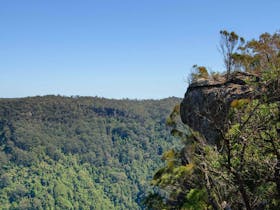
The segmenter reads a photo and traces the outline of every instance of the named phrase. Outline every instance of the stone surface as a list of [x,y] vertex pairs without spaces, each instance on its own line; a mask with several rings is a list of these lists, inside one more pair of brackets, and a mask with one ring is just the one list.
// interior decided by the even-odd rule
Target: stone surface
[[251,98],[253,97],[253,88],[245,81],[254,81],[258,79],[255,75],[250,74],[242,72],[235,72],[228,81],[222,76],[217,80],[197,81],[189,86],[182,102],[181,101],[180,113],[183,124],[184,123],[194,130],[200,132],[206,139],[208,143],[213,144],[218,144],[219,140],[221,137],[221,131],[224,131],[227,120],[227,116],[229,111],[231,102],[236,99]]

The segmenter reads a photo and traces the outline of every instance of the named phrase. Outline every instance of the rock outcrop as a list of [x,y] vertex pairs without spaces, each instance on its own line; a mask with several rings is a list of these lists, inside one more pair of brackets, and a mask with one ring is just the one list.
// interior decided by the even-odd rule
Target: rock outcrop
[[205,138],[209,144],[217,144],[221,136],[221,132],[226,129],[226,124],[231,102],[236,99],[250,98],[254,97],[254,89],[248,83],[248,81],[254,81],[258,80],[258,76],[242,72],[236,72],[227,80],[222,75],[218,80],[208,79],[201,79],[191,84],[188,88],[184,98],[181,103],[180,112],[182,122],[186,124],[192,129],[201,133]]

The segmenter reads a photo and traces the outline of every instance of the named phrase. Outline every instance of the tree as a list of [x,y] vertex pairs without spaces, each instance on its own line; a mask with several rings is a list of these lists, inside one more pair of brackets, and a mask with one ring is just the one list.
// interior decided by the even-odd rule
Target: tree
[[[158,203],[166,209],[244,209],[248,210],[257,209],[269,209],[274,210],[279,209],[280,203],[280,99],[280,50],[279,33],[272,35],[266,33],[261,35],[259,40],[248,41],[245,46],[238,49],[241,54],[231,51],[232,55],[228,57],[234,65],[238,58],[243,67],[250,67],[250,71],[257,71],[258,79],[247,83],[251,88],[253,98],[234,99],[229,106],[230,111],[225,120],[225,129],[220,130],[221,134],[219,141],[216,145],[209,144],[199,132],[194,131],[187,127],[183,128],[176,119],[176,108],[166,122],[172,127],[171,133],[182,140],[184,147],[178,151],[171,150],[165,153],[163,158],[166,162],[166,166],[162,168],[154,175],[153,184],[158,187],[158,193],[155,197],[157,203],[152,203],[152,195],[149,200],[150,209],[157,209],[152,205]],[[240,40],[237,35],[222,31],[223,36],[228,40]],[[229,76],[231,68],[229,68],[225,76]],[[232,43],[234,47],[228,49],[236,49],[236,44]]]
[[240,37],[234,32],[229,32],[225,30],[221,30],[220,33],[220,41],[219,50],[221,53],[223,57],[225,66],[226,68],[226,76],[228,80],[230,74],[234,67],[234,60],[233,56],[239,48],[240,47],[244,44],[245,41],[244,38]]
[[206,67],[202,66],[199,66],[195,64],[195,65],[192,66],[192,73],[191,73],[189,78],[188,81],[189,84],[196,82],[201,79],[207,79],[209,78],[209,74]]

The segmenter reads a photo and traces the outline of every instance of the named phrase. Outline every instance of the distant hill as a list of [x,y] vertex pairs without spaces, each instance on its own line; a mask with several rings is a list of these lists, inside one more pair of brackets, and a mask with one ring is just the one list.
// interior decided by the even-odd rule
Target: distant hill
[[165,125],[165,120],[174,106],[180,102],[179,98],[170,98],[159,100],[112,100],[94,97],[75,97],[45,96],[14,99],[0,99],[0,206],[4,209],[120,209],[141,209],[141,199],[149,188],[149,182],[154,172],[162,163],[160,159],[163,151],[170,147],[178,145],[178,142],[169,135],[169,131]]

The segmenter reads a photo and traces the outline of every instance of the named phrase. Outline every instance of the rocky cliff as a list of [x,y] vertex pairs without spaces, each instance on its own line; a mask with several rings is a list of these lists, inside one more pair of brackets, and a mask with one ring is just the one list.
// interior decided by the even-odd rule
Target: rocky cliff
[[249,82],[258,81],[259,78],[255,75],[243,72],[235,72],[228,80],[223,76],[221,76],[217,79],[200,79],[190,85],[188,88],[184,98],[181,104],[180,113],[182,121],[194,130],[200,132],[210,144],[217,144],[221,136],[221,131],[224,131],[228,115],[231,102],[237,99],[251,98],[254,97],[254,89]]

